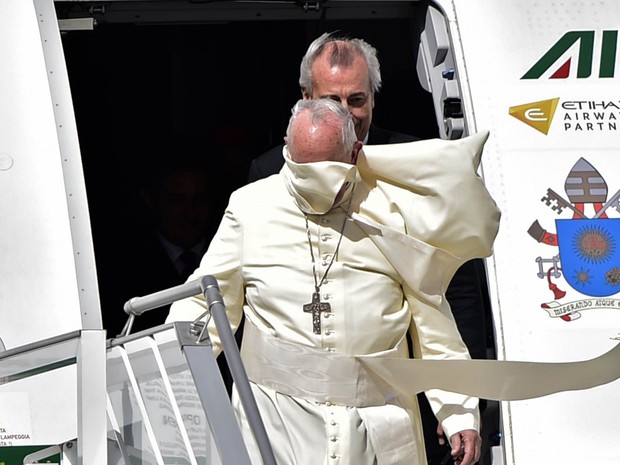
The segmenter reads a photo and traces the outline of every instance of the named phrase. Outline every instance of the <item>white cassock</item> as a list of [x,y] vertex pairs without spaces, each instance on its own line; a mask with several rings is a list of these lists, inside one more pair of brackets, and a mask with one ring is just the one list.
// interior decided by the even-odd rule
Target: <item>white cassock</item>
[[[286,164],[280,173],[243,187],[232,194],[224,218],[199,268],[189,279],[211,274],[217,279],[233,330],[239,326],[243,313],[246,317],[242,356],[278,465],[409,465],[426,463],[416,397],[395,393],[385,383],[369,377],[351,357],[359,354],[408,358],[406,335],[410,331],[416,357],[435,359],[466,359],[470,357],[455,325],[444,294],[455,270],[467,260],[490,255],[499,222],[499,212],[477,173],[480,157],[488,131],[456,141],[432,140],[363,148],[356,166],[330,162],[296,165],[285,154]],[[435,390],[425,393],[448,436],[465,429],[479,429],[477,398]],[[311,241],[318,282],[336,256],[320,289],[321,300],[331,307],[320,315],[320,335],[314,331],[313,317],[302,308],[312,301],[315,285],[308,235]],[[202,295],[173,304],[167,321],[193,321],[207,309]],[[232,398],[254,464],[262,463],[237,397]],[[329,208],[344,182],[350,183],[338,207]],[[217,354],[222,349],[212,321],[208,330]],[[317,185],[314,173],[323,173]],[[308,213],[308,231],[302,209]]]

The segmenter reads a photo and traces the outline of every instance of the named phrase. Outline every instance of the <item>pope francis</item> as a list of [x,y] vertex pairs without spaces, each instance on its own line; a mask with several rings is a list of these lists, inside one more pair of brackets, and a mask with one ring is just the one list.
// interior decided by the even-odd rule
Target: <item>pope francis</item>
[[[233,330],[239,326],[243,313],[246,317],[241,354],[278,465],[426,465],[420,419],[415,396],[404,396],[363,369],[353,356],[392,357],[436,359],[469,359],[443,293],[456,269],[468,259],[490,256],[501,216],[477,172],[486,132],[455,141],[433,140],[363,148],[356,137],[349,111],[331,99],[300,100],[293,109],[283,153],[285,164],[278,174],[243,187],[232,194],[222,222],[202,262],[189,281],[210,274],[217,279]],[[448,439],[457,465],[471,465],[480,459],[478,398],[436,390],[425,392]],[[207,310],[203,295],[173,303],[167,321],[193,321]],[[232,399],[253,463],[262,464],[261,456],[235,392]],[[216,354],[222,349],[213,321],[209,321],[209,332]]]

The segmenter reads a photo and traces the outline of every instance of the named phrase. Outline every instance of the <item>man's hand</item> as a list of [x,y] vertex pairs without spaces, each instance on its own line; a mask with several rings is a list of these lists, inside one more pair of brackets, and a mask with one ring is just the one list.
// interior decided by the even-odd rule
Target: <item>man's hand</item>
[[481,437],[477,431],[472,429],[461,431],[451,436],[450,440],[451,448],[451,454],[455,465],[472,465],[478,462],[480,458],[482,441]]

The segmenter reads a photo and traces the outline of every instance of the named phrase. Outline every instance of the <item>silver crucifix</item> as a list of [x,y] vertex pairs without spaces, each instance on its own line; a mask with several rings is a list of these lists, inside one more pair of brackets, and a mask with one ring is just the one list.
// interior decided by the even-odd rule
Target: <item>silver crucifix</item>
[[303,311],[307,313],[312,313],[313,325],[313,330],[314,334],[321,334],[321,312],[330,311],[331,309],[330,304],[325,302],[320,301],[320,292],[315,292],[312,296],[312,302],[307,304],[303,304]]

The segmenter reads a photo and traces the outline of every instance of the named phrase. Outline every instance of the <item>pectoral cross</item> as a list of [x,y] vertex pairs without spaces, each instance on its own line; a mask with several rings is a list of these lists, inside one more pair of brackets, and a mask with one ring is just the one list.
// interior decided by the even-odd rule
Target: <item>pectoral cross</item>
[[321,312],[330,311],[331,307],[329,303],[321,302],[320,299],[320,292],[315,292],[312,296],[312,302],[307,304],[303,304],[303,311],[308,313],[312,313],[313,325],[313,330],[314,334],[321,334]]

